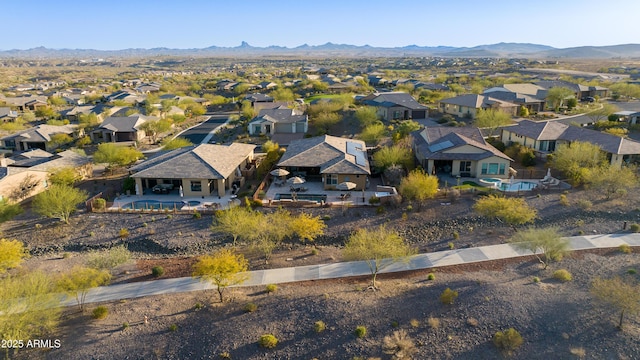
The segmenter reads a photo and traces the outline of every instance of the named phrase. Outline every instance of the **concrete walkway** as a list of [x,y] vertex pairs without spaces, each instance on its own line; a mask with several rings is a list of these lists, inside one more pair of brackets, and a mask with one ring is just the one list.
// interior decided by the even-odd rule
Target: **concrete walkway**
[[[420,254],[411,257],[408,263],[400,262],[390,264],[379,273],[387,273],[434,268],[446,266],[519,257],[533,255],[529,252],[519,249],[510,244],[496,245]],[[250,271],[248,280],[240,286],[255,286],[293,282],[370,275],[369,266],[363,261],[357,261],[264,270]],[[189,277],[183,277],[141,282],[119,284],[92,289],[87,295],[85,303],[91,303],[149,296],[154,295],[214,289],[213,285],[207,282],[202,282]],[[640,234],[630,233],[610,234],[568,237],[571,250],[581,250],[605,248],[615,248],[625,244],[632,246],[640,246]],[[69,298],[64,302],[67,306],[76,304],[74,298]]]

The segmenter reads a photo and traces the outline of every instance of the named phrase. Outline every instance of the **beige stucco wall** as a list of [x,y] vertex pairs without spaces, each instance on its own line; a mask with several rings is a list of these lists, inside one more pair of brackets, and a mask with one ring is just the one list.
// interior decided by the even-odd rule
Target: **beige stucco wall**
[[[476,177],[481,178],[486,177],[505,178],[505,179],[509,177],[509,173],[510,161],[494,156],[493,157],[487,158],[477,162],[475,168]],[[488,164],[492,163],[503,164],[505,165],[505,170],[504,174],[482,174],[482,164],[486,164],[484,163]],[[473,163],[472,166],[473,168]]]
[[484,150],[471,145],[464,145],[459,147],[447,150],[444,150],[443,153],[483,153],[486,151]]
[[5,177],[0,181],[0,195],[4,199],[10,199],[13,193],[17,191],[28,177],[32,178],[27,182],[35,184],[30,191],[26,191],[27,196],[21,197],[18,201],[24,200],[24,199],[35,195],[45,190],[46,189],[45,184],[47,184],[48,173],[43,171],[35,171],[27,170],[16,174],[12,174]]
[[464,106],[460,107],[461,106],[451,104],[441,103],[440,108],[444,113],[459,116],[459,117],[470,116],[473,120],[476,116],[477,109]]
[[[338,174],[338,179],[337,184],[344,182],[353,182],[358,186],[353,190],[362,190],[366,187],[366,183],[367,175],[342,174]],[[327,177],[331,174],[324,174],[323,177],[324,190],[335,190],[335,185],[328,185],[326,182]]]

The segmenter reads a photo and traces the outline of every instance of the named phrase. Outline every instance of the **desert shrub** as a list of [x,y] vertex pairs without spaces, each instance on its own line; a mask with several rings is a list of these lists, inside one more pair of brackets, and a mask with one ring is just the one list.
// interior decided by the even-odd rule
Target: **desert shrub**
[[497,149],[503,152],[505,151],[506,147],[506,145],[501,141],[499,137],[489,137],[488,139],[487,137],[487,142]]
[[121,228],[119,232],[119,237],[121,238],[125,238],[129,236],[130,234],[127,228]]
[[635,275],[637,274],[637,270],[633,268],[627,270],[627,274],[631,275]]
[[278,343],[278,339],[272,334],[265,334],[260,337],[260,338],[258,342],[261,347],[269,349],[276,347]]
[[458,296],[458,292],[456,291],[451,290],[450,288],[446,288],[443,292],[440,297],[440,301],[445,305],[449,305],[453,304],[455,300]]
[[326,324],[322,321],[321,320],[315,322],[314,327],[315,332],[319,333],[323,332],[326,328]]
[[410,320],[410,325],[415,328],[419,327],[420,323],[417,319],[414,318]]
[[526,167],[535,166],[536,164],[536,157],[533,151],[531,150],[521,154],[521,164]]
[[391,327],[396,328],[400,326],[398,325],[400,325],[398,321],[395,320],[391,322]]
[[395,331],[390,335],[383,338],[383,352],[392,355],[394,359],[404,359],[411,358],[415,354],[416,350],[415,344],[408,334],[406,330],[402,329],[401,330]]
[[589,209],[593,206],[592,202],[586,199],[580,199],[576,203],[578,207],[584,210],[588,210]]
[[65,259],[70,258],[71,256],[71,254],[66,252],[62,254],[62,258]]
[[577,227],[581,227],[584,226],[585,223],[584,220],[580,219],[576,221],[576,225]]
[[366,336],[367,332],[367,330],[365,326],[360,325],[359,327],[358,325],[354,331],[354,335],[358,338],[363,338]]
[[565,206],[569,206],[570,204],[566,195],[565,194],[561,194],[559,197],[559,201],[561,205]]
[[177,324],[173,323],[175,324],[171,324],[168,329],[173,332],[177,331],[178,327]]
[[512,328],[506,330],[501,332],[496,332],[493,338],[493,342],[495,346],[501,350],[508,351],[512,351],[520,347],[523,343],[523,339],[519,332]]
[[428,324],[430,328],[435,329],[439,328],[440,324],[440,320],[438,318],[430,317],[429,317],[427,321]]
[[128,322],[124,322],[122,325],[122,330],[126,330],[130,326]]
[[131,252],[124,246],[116,246],[104,251],[94,251],[90,252],[87,261],[87,265],[88,267],[100,270],[110,270],[115,268],[120,265],[125,263],[131,259]]
[[567,282],[572,280],[572,276],[570,272],[565,269],[558,269],[560,270],[556,270],[553,274],[553,278],[558,280],[562,282]]
[[102,210],[106,208],[106,200],[101,198],[97,198],[99,199],[94,199],[92,206],[94,210]]
[[223,352],[219,354],[219,358],[224,359],[231,359],[231,354],[229,352],[225,351],[226,352]]
[[451,250],[455,249],[455,244],[453,242],[449,242],[448,245],[449,249]]
[[413,207],[410,203],[408,206],[407,204],[406,210],[409,212],[413,211]]
[[317,255],[319,254],[319,250],[318,249],[314,247],[313,249],[312,247],[311,254],[313,255]]
[[434,279],[435,281],[435,274],[433,273],[429,273],[427,276],[427,280],[433,281]]
[[456,231],[454,231],[452,235],[454,240],[458,240],[460,237],[459,233]]
[[326,221],[331,220],[331,216],[329,215],[324,215],[320,218],[324,221]]
[[632,253],[632,248],[627,244],[623,244],[618,247],[619,251],[626,254]]
[[205,306],[201,303],[199,302],[195,304],[194,308],[195,310],[199,310],[203,308]]
[[255,303],[249,302],[251,303],[247,303],[244,307],[245,312],[255,312],[257,309],[257,305]]
[[631,224],[630,227],[631,232],[638,233],[636,232],[640,232],[640,224],[634,223],[635,224]]
[[375,204],[379,204],[381,200],[380,199],[379,197],[375,196],[371,196],[368,201],[369,201],[369,203],[373,205]]
[[193,218],[196,219],[200,219],[202,216],[200,212],[195,211],[193,214]]
[[276,292],[278,288],[276,284],[270,284],[266,285],[266,292],[268,293],[272,293]]
[[532,279],[532,280],[534,283],[538,283],[540,282],[540,278],[536,276],[535,275]]
[[164,274],[164,270],[162,266],[154,266],[151,271],[153,276],[157,278],[162,276]]
[[384,214],[386,210],[383,206],[379,206],[377,207],[376,208],[376,213],[379,214]]
[[466,321],[469,326],[477,327],[479,325],[479,321],[475,318],[468,318],[467,321]]
[[586,350],[582,347],[574,347],[570,348],[570,354],[571,354],[578,357],[579,358],[584,358],[586,355]]
[[95,319],[102,319],[106,318],[108,314],[108,310],[106,306],[97,306],[92,312],[92,317]]

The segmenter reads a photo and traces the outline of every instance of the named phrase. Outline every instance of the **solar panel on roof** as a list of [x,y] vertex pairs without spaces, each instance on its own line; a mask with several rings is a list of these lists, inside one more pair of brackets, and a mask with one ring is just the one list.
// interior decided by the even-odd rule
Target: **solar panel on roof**
[[355,157],[355,161],[357,165],[364,166],[366,165],[366,161],[365,154],[364,150],[360,144],[354,142],[348,141],[346,142],[347,148],[347,154],[351,155]]
[[436,144],[431,145],[428,147],[431,152],[435,152],[452,147],[453,145],[453,143],[451,141],[447,140]]

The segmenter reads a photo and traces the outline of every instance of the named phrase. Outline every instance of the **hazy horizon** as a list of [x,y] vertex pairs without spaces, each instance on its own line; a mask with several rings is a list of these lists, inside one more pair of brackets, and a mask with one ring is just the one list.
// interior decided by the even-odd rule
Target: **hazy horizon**
[[189,0],[179,3],[162,0],[112,1],[107,8],[103,3],[66,0],[55,2],[40,0],[30,2],[11,0],[3,6],[5,35],[0,43],[0,50],[23,50],[35,48],[111,50],[165,48],[176,49],[198,49],[212,46],[237,47],[244,41],[255,47],[279,46],[293,48],[306,44],[316,46],[328,43],[378,47],[430,46],[472,47],[500,43],[527,43],[562,48],[585,46],[601,46],[640,43],[637,33],[636,18],[640,8],[640,2],[628,0],[611,0],[605,3],[594,0],[568,0],[560,2],[545,0],[515,5],[511,1],[497,0],[488,3],[469,0],[454,0],[434,3],[399,0],[391,3],[375,0],[338,1],[330,0],[320,3],[275,0],[270,2],[215,2],[204,0]]

